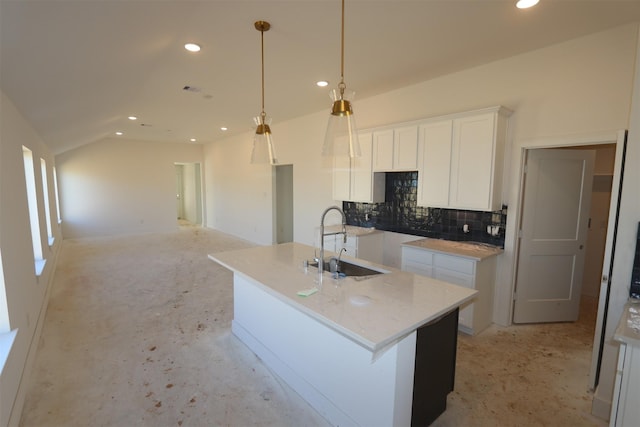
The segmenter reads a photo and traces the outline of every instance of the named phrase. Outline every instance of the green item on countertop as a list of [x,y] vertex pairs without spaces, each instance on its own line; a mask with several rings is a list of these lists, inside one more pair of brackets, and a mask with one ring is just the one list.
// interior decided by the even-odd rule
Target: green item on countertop
[[318,291],[318,288],[314,287],[313,288],[302,290],[297,292],[298,297],[299,296],[306,297],[312,295]]

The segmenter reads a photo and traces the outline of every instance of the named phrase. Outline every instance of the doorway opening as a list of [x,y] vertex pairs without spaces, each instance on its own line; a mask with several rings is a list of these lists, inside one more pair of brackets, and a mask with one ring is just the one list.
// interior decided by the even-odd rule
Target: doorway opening
[[202,209],[202,194],[201,167],[200,163],[175,163],[176,185],[176,217],[180,225],[196,225],[201,226],[203,216]]
[[[525,157],[530,152],[539,148],[553,148],[596,151],[596,162],[591,183],[593,188],[590,194],[592,201],[589,207],[590,221],[586,245],[591,247],[586,250],[587,261],[580,272],[583,274],[581,302],[582,315],[589,318],[594,330],[592,344],[587,351],[591,352],[591,369],[589,374],[588,389],[595,390],[598,381],[608,306],[609,274],[613,260],[615,235],[617,226],[618,204],[624,159],[626,131],[619,131],[616,138],[598,138],[561,142],[551,145],[523,147]],[[521,191],[520,212],[516,229],[520,230],[522,226],[522,219],[527,209],[535,209],[535,206],[524,206],[525,175],[523,167]],[[514,269],[516,278],[519,266],[520,246],[520,237],[515,237],[515,252]],[[517,296],[517,283],[514,283],[514,300]]]
[[277,244],[291,242],[293,241],[293,223],[294,219],[293,210],[293,165],[279,165],[275,167],[275,178],[274,199],[273,207],[275,211],[273,217],[275,223],[273,227],[275,235],[273,239]]

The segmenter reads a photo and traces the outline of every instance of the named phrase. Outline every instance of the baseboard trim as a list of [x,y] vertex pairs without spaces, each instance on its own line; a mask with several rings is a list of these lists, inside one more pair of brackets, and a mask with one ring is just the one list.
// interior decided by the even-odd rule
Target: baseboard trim
[[592,407],[591,414],[594,416],[604,420],[609,420],[611,411],[612,404],[610,401],[606,401],[601,399],[596,396],[594,396],[592,403]]

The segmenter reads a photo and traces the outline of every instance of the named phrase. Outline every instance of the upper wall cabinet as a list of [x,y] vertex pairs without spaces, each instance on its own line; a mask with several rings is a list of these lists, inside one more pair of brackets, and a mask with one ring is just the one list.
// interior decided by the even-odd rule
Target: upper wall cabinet
[[358,137],[361,149],[361,156],[354,158],[336,156],[334,159],[333,180],[333,199],[338,200],[371,203],[384,202],[385,197],[384,190],[384,174],[374,174],[372,171],[372,132],[361,132]]
[[453,120],[445,120],[426,124],[420,126],[420,138],[418,150],[418,173],[417,202],[418,206],[441,207],[449,207],[449,194],[450,172]]
[[511,111],[501,107],[497,107],[450,119],[426,123],[420,126],[419,159],[418,205],[423,206],[488,211],[500,210],[502,204],[501,193],[505,144],[506,139],[507,121]]
[[418,125],[408,126],[381,130],[373,132],[373,170],[377,172],[404,171],[417,170]]

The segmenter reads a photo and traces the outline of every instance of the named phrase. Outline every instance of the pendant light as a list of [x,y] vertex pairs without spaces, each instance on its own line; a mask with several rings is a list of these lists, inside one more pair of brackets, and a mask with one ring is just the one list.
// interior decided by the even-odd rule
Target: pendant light
[[332,106],[322,151],[323,155],[334,156],[340,156],[359,157],[361,154],[357,130],[353,113],[352,103],[355,92],[346,89],[346,85],[344,82],[344,22],[345,0],[342,0],[341,50],[341,78],[337,89],[331,91],[330,96],[334,102]]
[[261,32],[261,53],[262,57],[261,66],[261,81],[262,93],[261,91],[262,107],[261,112],[259,116],[254,117],[254,122],[256,127],[251,158],[251,163],[269,163],[273,165],[277,164],[277,160],[270,126],[271,122],[271,118],[266,115],[264,107],[264,32],[270,30],[270,24],[265,21],[258,21],[254,23],[255,29]]

